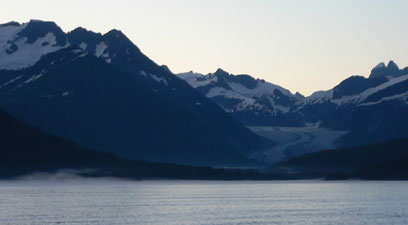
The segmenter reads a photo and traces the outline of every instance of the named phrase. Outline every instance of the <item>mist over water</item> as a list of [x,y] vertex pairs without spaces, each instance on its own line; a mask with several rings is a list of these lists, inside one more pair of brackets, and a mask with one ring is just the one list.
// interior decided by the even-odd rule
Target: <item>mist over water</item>
[[74,179],[60,176],[43,179],[29,179],[13,181],[0,181],[0,224],[171,224],[223,225],[232,224],[408,224],[408,182],[379,182],[357,181],[328,182],[320,181],[269,181],[262,182],[246,181],[242,182],[204,181],[135,181],[91,178],[87,179],[76,177]]

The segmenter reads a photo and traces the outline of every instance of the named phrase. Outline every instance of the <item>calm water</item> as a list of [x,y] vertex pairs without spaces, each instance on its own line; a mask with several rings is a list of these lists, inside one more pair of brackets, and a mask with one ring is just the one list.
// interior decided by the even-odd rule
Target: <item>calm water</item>
[[334,182],[315,181],[269,182],[169,181],[129,181],[107,180],[49,180],[45,181],[26,181],[0,182],[0,224],[137,224],[162,225],[171,224],[178,225],[189,224],[209,225],[218,224],[222,225],[235,224],[395,224],[408,224],[408,182],[368,182],[356,181]]

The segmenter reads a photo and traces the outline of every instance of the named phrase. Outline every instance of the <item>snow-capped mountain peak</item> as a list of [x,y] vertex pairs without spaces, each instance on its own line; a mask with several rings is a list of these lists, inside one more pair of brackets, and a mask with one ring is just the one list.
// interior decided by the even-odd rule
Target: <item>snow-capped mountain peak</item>
[[66,37],[62,30],[54,23],[35,20],[31,20],[30,22],[22,24],[12,22],[0,25],[0,70],[15,70],[28,67],[34,64],[45,54],[56,51],[67,46],[68,45]]
[[168,68],[162,67],[157,67],[154,62],[144,55],[136,45],[119,30],[113,29],[105,34],[98,33],[79,27],[65,34],[54,22],[50,22],[37,20],[31,20],[30,22],[21,24],[15,22],[11,22],[0,25],[0,70],[17,70],[27,68],[35,64],[45,55],[70,46],[77,46],[81,49],[123,70],[128,71],[130,75],[136,76],[140,75],[142,70],[149,74],[148,78],[150,83],[154,84],[165,85],[171,82],[181,83],[181,86],[185,83],[173,77],[171,72]]
[[221,69],[217,69],[216,72],[205,75],[199,73],[189,72],[177,74],[178,77],[184,80],[193,87],[206,96],[211,99],[227,111],[233,114],[239,120],[244,123],[257,124],[259,121],[255,118],[260,118],[264,122],[265,118],[288,113],[291,107],[298,101],[303,98],[302,95],[295,95],[286,89],[279,86],[260,79],[256,79],[247,74],[233,75]]
[[86,30],[85,28],[79,27],[66,34],[53,22],[37,20],[31,20],[27,23],[20,24],[16,22],[11,22],[0,25],[0,70],[16,70],[26,68],[33,65],[40,60],[41,57],[49,53],[54,52],[72,45],[76,45],[102,59],[109,63],[116,60],[118,62],[126,62],[131,65],[134,60],[144,59],[141,52],[121,31],[114,29],[103,35],[101,34]]

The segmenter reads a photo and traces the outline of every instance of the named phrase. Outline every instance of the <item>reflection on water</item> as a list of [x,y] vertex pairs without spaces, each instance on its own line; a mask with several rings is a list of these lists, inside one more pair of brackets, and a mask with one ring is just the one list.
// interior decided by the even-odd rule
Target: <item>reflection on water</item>
[[0,224],[154,224],[187,225],[194,224],[222,225],[233,224],[408,224],[408,182],[376,182],[354,181],[329,182],[319,181],[282,181],[260,182],[247,181],[241,182],[199,181],[132,181],[89,179],[74,179],[64,180],[50,180],[0,181]]

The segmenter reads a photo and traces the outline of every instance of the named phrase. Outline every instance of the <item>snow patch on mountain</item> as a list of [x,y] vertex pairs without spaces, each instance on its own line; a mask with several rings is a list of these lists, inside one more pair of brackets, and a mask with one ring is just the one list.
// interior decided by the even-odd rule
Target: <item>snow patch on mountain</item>
[[167,87],[168,85],[168,84],[167,80],[163,77],[155,76],[157,75],[150,74],[150,77],[154,80],[159,83],[163,82]]
[[34,64],[44,55],[58,50],[63,47],[57,45],[56,36],[52,33],[48,33],[43,37],[38,38],[34,43],[27,43],[27,38],[23,37],[19,37],[17,34],[23,29],[25,25],[19,27],[13,26],[0,27],[0,70],[15,70],[25,68],[30,66]]
[[206,96],[210,98],[221,96],[228,99],[236,99],[240,101],[240,102],[235,105],[235,107],[227,107],[223,105],[220,105],[225,111],[230,112],[254,109],[260,110],[263,106],[257,103],[255,99],[249,98],[232,91],[228,90],[219,87],[215,87],[210,90]]
[[140,75],[147,77],[147,73],[146,72],[142,70],[141,72],[140,70]]
[[100,43],[96,45],[95,54],[96,57],[101,57],[105,52],[108,47],[105,43],[106,42],[101,41],[103,42],[100,42]]
[[40,74],[34,75],[25,81],[23,84],[25,84],[36,81],[37,80],[43,76],[46,72],[47,71],[43,70],[39,73]]
[[79,44],[79,46],[82,50],[86,50],[88,45],[86,43],[82,42]]
[[222,96],[228,98],[239,99],[244,100],[248,98],[236,92],[229,90],[224,89],[226,88],[218,87],[214,87],[210,89],[206,95],[208,98],[212,98],[218,96]]
[[[240,101],[236,106],[235,110],[239,110],[238,111],[247,109],[249,107],[254,107],[259,109],[263,107],[261,105],[256,103],[256,100],[245,96],[233,91],[225,89],[225,88],[218,87],[214,87],[210,89],[206,95],[206,97],[211,98],[218,97],[216,96],[221,96],[228,99],[235,99],[240,100]],[[228,108],[224,106],[220,106],[222,107],[227,111],[234,111],[234,109]]]
[[365,103],[357,105],[360,106],[367,106],[379,104],[383,102],[392,100],[399,99],[404,100],[405,103],[407,103],[408,97],[408,92],[400,94],[395,95],[391,96],[389,96],[385,97],[378,101]]
[[279,111],[285,113],[289,113],[290,109],[290,107],[286,107],[279,105],[274,105],[275,108]]
[[70,51],[75,54],[80,53],[84,52],[83,51],[82,49],[74,49]]
[[404,81],[408,80],[408,75],[405,75],[400,77],[394,78],[385,83],[382,84],[376,87],[368,89],[359,95],[350,100],[353,101],[361,102],[368,98],[371,95],[375,93],[380,91],[397,84]]
[[204,75],[199,73],[195,73],[191,71],[192,72],[189,72],[177,74],[178,77],[184,80],[191,86],[194,88],[197,88],[202,86],[206,86],[212,83],[214,83],[218,81],[218,79],[217,77],[213,75],[209,75],[205,76]]
[[23,77],[23,75],[19,75],[21,76],[18,76],[12,79],[1,85],[0,84],[0,88],[2,88],[18,80]]
[[8,25],[4,26],[0,26],[0,44],[4,45],[3,44],[10,40],[14,40],[19,32],[25,28],[27,24],[23,24],[25,25],[16,26]]
[[258,82],[256,87],[252,89],[246,87],[241,84],[233,82],[227,82],[227,83],[231,88],[233,90],[246,96],[253,97],[259,97],[263,95],[274,95],[274,92],[276,89],[282,92],[283,94],[288,95],[292,95],[289,91],[280,87],[280,86],[265,82]]

